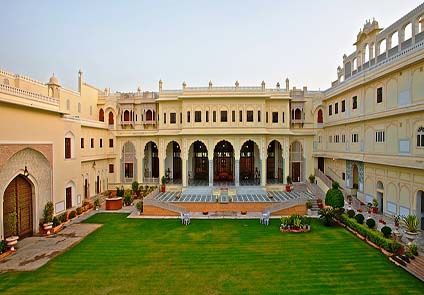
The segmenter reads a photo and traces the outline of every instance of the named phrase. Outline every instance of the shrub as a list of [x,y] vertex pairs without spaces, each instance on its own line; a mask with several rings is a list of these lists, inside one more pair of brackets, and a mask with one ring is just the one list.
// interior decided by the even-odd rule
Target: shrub
[[355,215],[355,211],[351,209],[352,210],[348,210],[347,213],[347,214],[349,218],[353,218]]
[[403,224],[406,227],[407,231],[412,232],[417,232],[418,230],[418,226],[419,224],[418,219],[416,215],[409,215],[407,216],[402,218]]
[[5,240],[1,240],[0,243],[0,254],[6,252],[7,250],[7,244]]
[[117,190],[116,195],[118,197],[123,197],[125,192],[125,188],[124,190],[123,186],[120,187],[122,188],[116,187],[116,192]]
[[327,191],[325,201],[326,204],[333,207],[334,208],[342,208],[344,205],[344,198],[343,194],[340,190],[339,188],[339,184],[337,182],[333,182],[332,188]]
[[53,227],[55,227],[61,224],[61,222],[58,216],[54,216],[56,217],[53,217],[52,224],[53,222]]
[[52,222],[54,211],[53,203],[50,201],[48,201],[45,206],[43,210],[43,221],[44,223],[48,223]]
[[74,210],[72,210],[69,214],[68,218],[71,219],[76,217],[77,216],[77,212]]
[[381,232],[383,233],[384,237],[389,238],[391,236],[392,230],[390,227],[386,226],[385,226],[381,228]]
[[132,184],[132,190],[134,193],[138,193],[140,191],[139,187],[139,183],[137,181],[133,181]]
[[124,199],[123,200],[125,204],[131,204],[133,201],[133,196],[131,190],[126,190],[124,195]]
[[76,213],[77,215],[81,215],[83,213],[83,209],[80,207],[79,207],[76,209]]
[[335,215],[336,217],[335,210],[332,208],[323,208],[319,210],[320,218],[323,222],[325,226],[330,226],[333,222]]
[[94,205],[96,208],[100,207],[100,202],[99,198],[96,198],[94,201]]
[[366,225],[371,229],[373,229],[375,227],[376,223],[374,219],[370,218],[366,220]]
[[315,176],[311,174],[309,177],[309,179],[310,183],[314,183],[315,181]]
[[361,214],[359,213],[355,216],[355,220],[360,224],[363,224],[364,218],[365,217]]
[[137,201],[136,208],[139,212],[141,214],[143,211],[143,200],[140,200],[138,203]]
[[412,243],[409,245],[409,249],[412,254],[416,256],[418,256],[418,248],[416,244]]
[[306,205],[307,209],[311,209],[312,207],[312,203],[309,199],[306,203]]
[[68,220],[68,216],[67,212],[62,213],[60,216],[59,214],[59,218],[61,222],[62,223],[66,222]]
[[412,251],[407,251],[403,254],[410,259],[414,259],[414,257],[413,253],[410,252]]
[[367,238],[369,240],[387,251],[391,253],[398,253],[400,248],[400,244],[390,239],[384,237],[382,233],[368,228],[367,226],[360,224],[356,221],[356,215],[354,219],[350,219],[346,214],[340,215],[340,221],[351,228]]

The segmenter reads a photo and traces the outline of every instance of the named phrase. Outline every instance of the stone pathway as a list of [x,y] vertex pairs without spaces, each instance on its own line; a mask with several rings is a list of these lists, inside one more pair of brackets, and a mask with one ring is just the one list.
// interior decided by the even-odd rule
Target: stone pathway
[[57,234],[49,236],[29,237],[18,242],[17,248],[16,252],[8,256],[0,262],[0,272],[15,271],[33,271],[46,264],[51,259],[80,242],[84,238],[92,232],[102,226],[98,224],[70,224]]

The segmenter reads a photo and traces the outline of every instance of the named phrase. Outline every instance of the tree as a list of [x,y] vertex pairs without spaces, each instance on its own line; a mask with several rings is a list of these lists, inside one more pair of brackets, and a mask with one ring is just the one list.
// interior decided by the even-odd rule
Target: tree
[[326,205],[331,206],[334,208],[342,208],[344,205],[344,198],[343,194],[339,188],[339,186],[338,182],[333,182],[332,184],[332,188],[327,191],[325,201]]

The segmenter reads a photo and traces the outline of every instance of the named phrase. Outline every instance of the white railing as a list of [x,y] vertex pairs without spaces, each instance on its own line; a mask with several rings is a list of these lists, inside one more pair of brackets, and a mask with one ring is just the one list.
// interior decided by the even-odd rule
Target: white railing
[[24,90],[19,88],[13,87],[8,85],[0,84],[0,92],[20,96],[31,100],[48,104],[59,107],[59,99],[42,95],[40,94]]

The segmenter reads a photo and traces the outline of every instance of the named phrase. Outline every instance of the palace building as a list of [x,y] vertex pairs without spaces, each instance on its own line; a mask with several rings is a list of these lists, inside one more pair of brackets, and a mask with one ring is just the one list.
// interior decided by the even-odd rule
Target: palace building
[[101,90],[86,83],[81,70],[78,74],[78,91],[62,88],[59,79],[53,75],[46,84],[18,74],[0,71],[0,114],[3,119],[0,129],[0,201],[0,238],[8,236],[4,216],[11,212],[18,212],[18,230],[21,237],[38,231],[38,225],[46,201],[52,201],[57,214],[81,205],[85,199],[121,185],[129,187],[134,180],[142,184],[159,184],[161,177],[166,176],[168,189],[182,192],[195,188],[210,189],[225,185],[236,189],[269,191],[284,190],[288,175],[293,183],[307,183],[310,175],[316,176],[316,186],[325,192],[333,180],[338,181],[346,194],[350,194],[367,203],[377,198],[380,212],[389,215],[417,214],[424,225],[424,5],[422,4],[383,30],[375,20],[367,21],[356,37],[354,53],[343,56],[342,64],[337,70],[337,79],[326,91],[312,91],[307,88],[290,87],[289,79],[271,84],[264,81],[256,86],[235,85],[226,87],[215,86],[211,80],[206,87],[194,87],[183,81],[181,89],[171,90],[166,88],[166,81],[159,81],[158,91],[149,92],[138,89],[134,93],[110,92],[108,88]]

